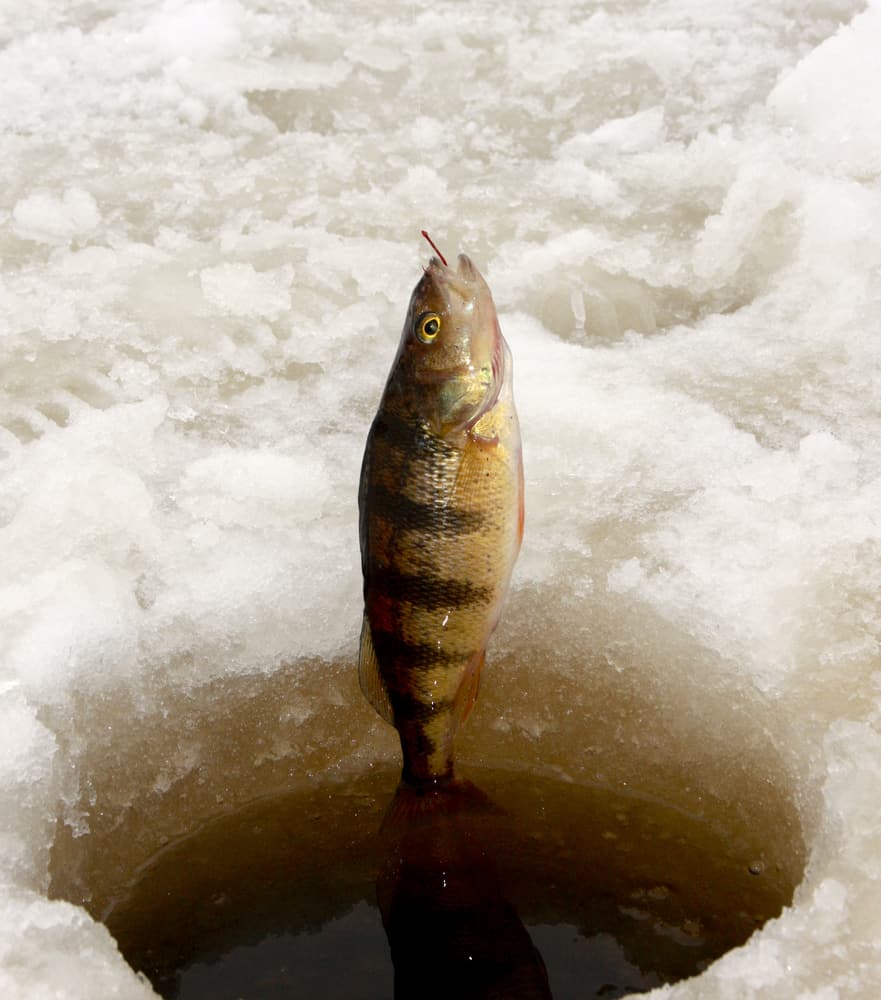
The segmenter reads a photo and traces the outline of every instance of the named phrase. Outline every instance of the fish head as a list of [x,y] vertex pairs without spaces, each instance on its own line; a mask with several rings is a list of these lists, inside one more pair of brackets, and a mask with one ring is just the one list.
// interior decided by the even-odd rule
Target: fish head
[[495,307],[488,284],[468,257],[461,254],[456,269],[433,257],[411,296],[397,359],[409,393],[415,392],[413,406],[439,437],[469,429],[496,403],[504,378],[505,352]]

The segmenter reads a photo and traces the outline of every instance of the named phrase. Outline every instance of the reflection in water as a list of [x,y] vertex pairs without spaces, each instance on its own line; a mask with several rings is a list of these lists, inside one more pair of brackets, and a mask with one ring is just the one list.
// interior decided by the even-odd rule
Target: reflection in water
[[482,835],[480,818],[498,811],[470,782],[456,783],[421,796],[403,785],[398,789],[382,833],[388,840],[387,851],[377,884],[377,895],[395,969],[394,1000],[426,1000],[455,998],[529,1000],[551,1000],[545,965],[513,905],[504,896],[493,856],[493,844]]
[[[94,851],[89,910],[107,923],[125,956],[167,1000],[278,1000],[282,997],[331,997],[335,1000],[390,1000],[395,979],[398,997],[552,997],[556,1000],[621,997],[693,975],[727,950],[738,945],[790,900],[800,858],[788,849],[792,842],[747,822],[717,826],[650,798],[512,771],[472,767],[469,774],[484,787],[415,798],[401,792],[390,810],[387,803],[397,775],[390,767],[327,784],[319,782],[221,814],[137,866],[121,869],[113,844],[90,837],[75,842]],[[77,857],[57,857],[58,871],[71,878]]]

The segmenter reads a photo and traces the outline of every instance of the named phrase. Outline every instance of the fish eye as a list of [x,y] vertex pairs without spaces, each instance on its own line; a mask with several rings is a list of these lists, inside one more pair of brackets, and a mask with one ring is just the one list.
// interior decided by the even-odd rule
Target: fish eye
[[441,318],[436,312],[428,312],[419,316],[416,322],[416,333],[419,339],[424,343],[429,343],[435,340],[441,328]]

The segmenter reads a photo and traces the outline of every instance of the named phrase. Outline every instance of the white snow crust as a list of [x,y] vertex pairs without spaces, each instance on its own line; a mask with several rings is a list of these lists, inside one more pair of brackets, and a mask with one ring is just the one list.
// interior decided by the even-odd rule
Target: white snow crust
[[[94,778],[139,734],[137,780],[159,794],[208,766],[208,743],[188,731],[190,712],[287,672],[296,680],[353,659],[361,615],[355,493],[362,448],[426,248],[417,234],[425,226],[449,257],[466,250],[488,277],[513,352],[527,476],[527,534],[498,644],[514,654],[541,635],[572,659],[612,637],[634,685],[663,688],[697,734],[712,733],[738,755],[729,713],[750,716],[781,760],[805,833],[808,863],[791,908],[697,978],[652,993],[665,998],[876,998],[881,971],[881,289],[881,1],[809,0],[558,2],[311,2],[307,0],[39,0],[0,8],[0,996],[22,998],[152,996],[85,909],[50,897],[50,851],[60,828],[78,838],[136,802],[120,764],[113,802]],[[263,749],[295,774],[306,754],[297,737],[319,708],[295,687],[273,716],[290,730]],[[156,717],[184,735],[153,755],[143,722]],[[574,677],[587,705],[598,676],[595,664]],[[326,696],[339,712],[370,712],[334,691]]]

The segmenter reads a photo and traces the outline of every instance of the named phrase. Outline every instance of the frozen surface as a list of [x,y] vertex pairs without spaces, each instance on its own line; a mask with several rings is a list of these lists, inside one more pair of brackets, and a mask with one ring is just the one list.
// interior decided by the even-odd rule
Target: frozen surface
[[[352,661],[360,616],[355,493],[361,449],[425,250],[416,237],[425,225],[448,255],[466,249],[489,277],[513,351],[527,470],[527,535],[498,649],[514,657],[546,645],[545,671],[559,655],[586,713],[606,670],[631,692],[655,691],[701,748],[716,741],[734,765],[748,724],[774,752],[805,829],[809,866],[790,910],[697,979],[658,991],[659,997],[875,997],[881,973],[881,731],[881,102],[881,2],[805,2],[433,3],[39,0],[0,9],[0,881],[0,994],[19,997],[74,997],[150,995],[86,911],[47,897],[56,818],[77,836],[119,822],[141,787],[161,794],[207,768],[208,738],[188,728],[198,712],[245,731],[222,707],[278,677],[291,677],[291,696],[271,706],[278,728],[262,751],[295,773],[317,744],[299,741],[325,702],[373,727],[338,687],[298,697],[325,665]],[[539,738],[556,721],[532,709],[471,723]],[[153,718],[174,734],[156,751]]]

